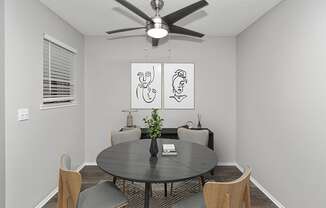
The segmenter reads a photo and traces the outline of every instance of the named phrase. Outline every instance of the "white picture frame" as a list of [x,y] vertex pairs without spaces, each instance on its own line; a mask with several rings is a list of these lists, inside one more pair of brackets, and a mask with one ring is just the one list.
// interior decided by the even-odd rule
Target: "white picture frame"
[[162,107],[162,63],[132,63],[131,66],[131,109],[161,109]]
[[165,63],[164,66],[164,109],[195,109],[195,91],[194,93],[195,87],[195,68],[194,64],[188,63]]

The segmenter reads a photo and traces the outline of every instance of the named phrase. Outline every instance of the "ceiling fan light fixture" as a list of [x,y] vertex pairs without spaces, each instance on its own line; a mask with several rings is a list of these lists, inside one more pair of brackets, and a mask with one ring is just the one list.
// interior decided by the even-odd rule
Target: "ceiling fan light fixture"
[[147,32],[148,36],[149,36],[156,39],[160,39],[166,37],[168,35],[168,31],[166,29],[162,28],[151,28],[150,30],[149,28]]
[[167,36],[169,32],[169,28],[162,19],[161,17],[157,16],[153,18],[153,23],[148,23],[147,26],[147,34],[152,38],[159,39],[163,38]]

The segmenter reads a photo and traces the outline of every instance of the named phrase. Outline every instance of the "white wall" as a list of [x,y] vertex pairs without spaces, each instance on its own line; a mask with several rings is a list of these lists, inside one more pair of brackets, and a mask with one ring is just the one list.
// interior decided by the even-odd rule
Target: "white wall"
[[5,124],[4,105],[4,73],[4,0],[0,0],[0,208],[4,208],[5,206]]
[[[122,113],[121,110],[130,108],[130,63],[134,61],[155,62],[195,62],[195,94],[196,110],[190,110],[166,111],[162,112],[165,127],[176,127],[184,124],[189,120],[196,121],[197,111],[202,115],[202,124],[215,132],[215,148],[220,162],[233,162],[235,158],[235,96],[236,47],[234,38],[209,38],[204,42],[179,40],[170,40],[156,48],[152,49],[151,44],[143,37],[137,37],[108,40],[104,37],[86,37],[86,63],[85,82],[86,112],[85,116],[86,128],[86,160],[93,163],[98,153],[109,145],[109,136],[111,131],[118,130],[125,125],[126,114]],[[134,114],[134,120],[137,125],[143,126],[142,118],[149,115],[149,111],[140,111]]]
[[[83,87],[84,41],[83,36],[41,4],[38,0],[6,0],[5,9],[5,31],[6,39],[5,46],[6,52],[5,57],[6,101],[6,183],[6,208],[34,207],[57,186],[58,178],[59,159],[61,154],[67,152],[72,156],[74,166],[76,167],[84,162],[84,120]],[[39,110],[42,102],[42,41],[44,32],[49,34],[77,49],[79,53],[76,59],[76,75],[77,82],[76,91],[79,104],[73,107],[48,110]],[[18,108],[30,108],[30,121],[17,122],[17,112]]]
[[238,37],[238,58],[237,85],[238,95],[237,110],[238,114],[237,125],[238,129],[237,152],[237,161],[244,165],[252,166],[255,178],[279,200],[288,208],[304,208],[308,207],[323,208],[326,204],[326,183],[324,179],[326,174],[325,158],[326,142],[326,77],[326,0],[288,0],[285,1]]

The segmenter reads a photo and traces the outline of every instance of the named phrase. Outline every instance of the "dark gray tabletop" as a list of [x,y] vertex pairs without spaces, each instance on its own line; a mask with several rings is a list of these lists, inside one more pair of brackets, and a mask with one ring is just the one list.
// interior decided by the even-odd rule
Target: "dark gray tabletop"
[[[217,158],[215,152],[204,146],[188,142],[178,140],[164,139],[157,139],[160,152],[159,152],[156,160],[150,157],[149,149],[151,140],[141,140],[123,143],[106,149],[99,154],[97,158],[97,163],[100,168],[111,175],[127,180],[140,182],[159,183],[172,182],[186,180],[200,176],[210,171],[216,167],[217,163]],[[162,144],[175,144],[178,155],[176,156],[161,156]]]

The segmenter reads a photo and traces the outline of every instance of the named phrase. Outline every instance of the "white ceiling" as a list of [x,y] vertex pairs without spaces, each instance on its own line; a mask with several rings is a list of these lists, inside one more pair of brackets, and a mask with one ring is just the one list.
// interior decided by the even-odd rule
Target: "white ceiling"
[[[210,5],[177,22],[176,25],[182,26],[212,36],[236,36],[272,8],[283,0],[208,0]],[[105,31],[124,28],[143,26],[146,22],[128,10],[114,0],[39,0],[53,11],[73,26],[82,33],[86,35],[104,35]],[[161,12],[161,16],[165,15],[182,8],[199,0],[165,0],[165,6]],[[130,0],[128,1],[142,10],[150,16],[154,16],[154,12],[150,6],[150,0]]]

